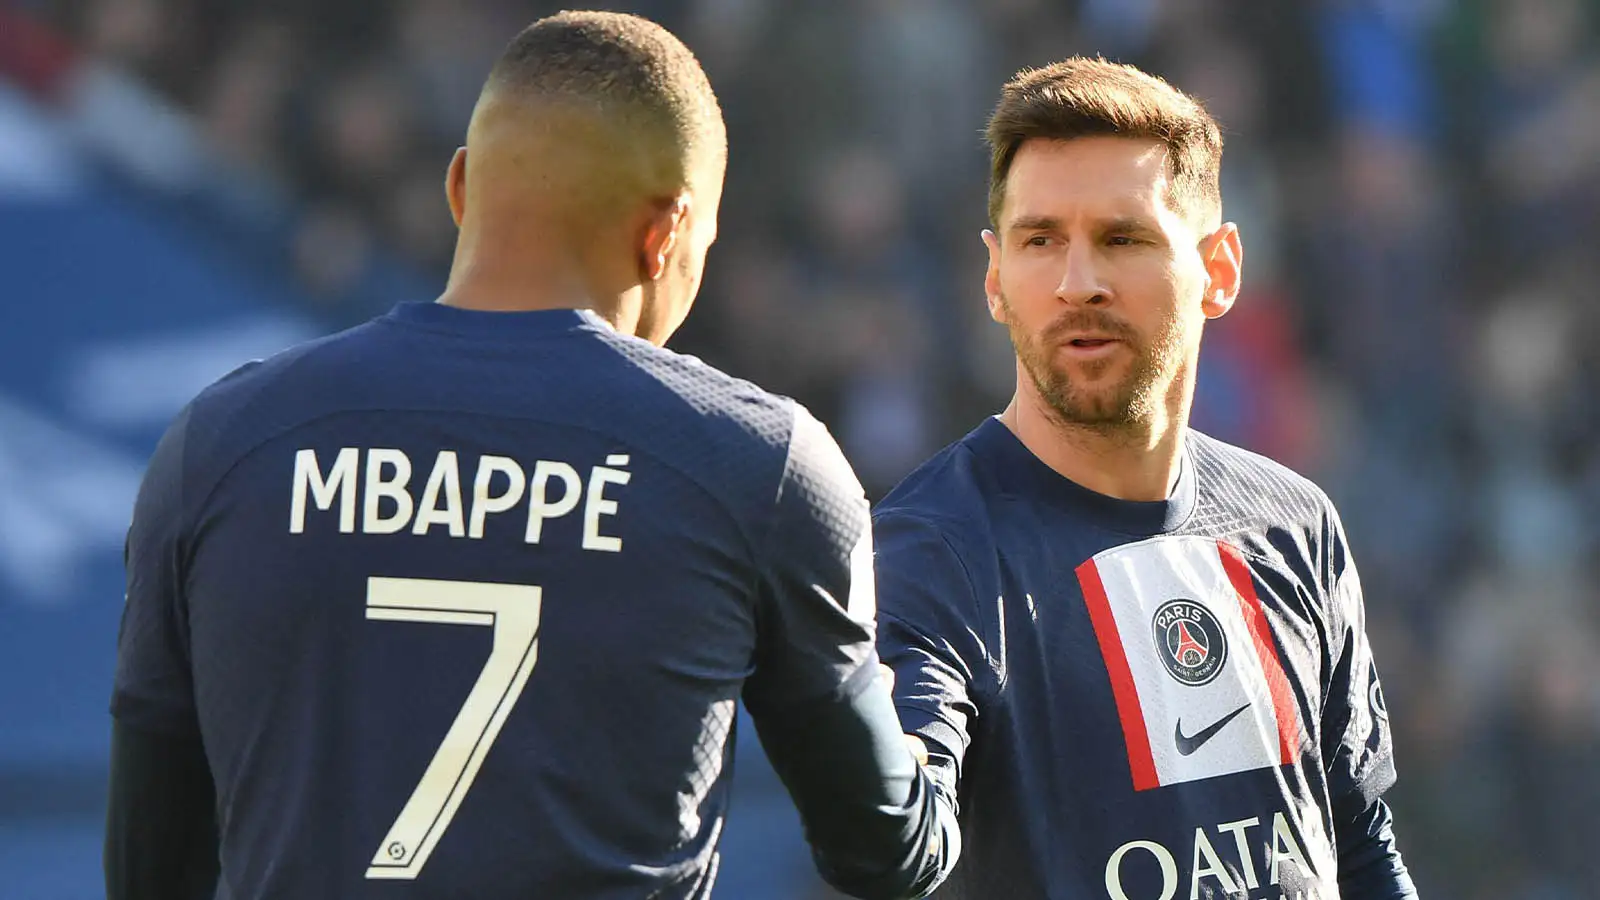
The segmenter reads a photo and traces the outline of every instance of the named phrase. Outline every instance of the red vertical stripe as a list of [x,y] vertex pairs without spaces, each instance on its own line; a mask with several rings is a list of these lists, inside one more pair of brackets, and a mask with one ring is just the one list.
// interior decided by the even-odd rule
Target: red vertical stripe
[[1076,571],[1094,629],[1110,679],[1114,698],[1124,734],[1134,790],[1141,791],[1159,787],[1159,781],[1137,690],[1103,583],[1094,560],[1090,559],[1079,566]]
[[1245,623],[1251,634],[1271,696],[1279,731],[1281,764],[1290,764],[1296,760],[1299,740],[1299,725],[1292,689],[1282,666],[1261,601],[1255,589],[1253,577],[1240,551],[1232,545],[1219,541],[1218,546],[1222,564],[1239,597]]

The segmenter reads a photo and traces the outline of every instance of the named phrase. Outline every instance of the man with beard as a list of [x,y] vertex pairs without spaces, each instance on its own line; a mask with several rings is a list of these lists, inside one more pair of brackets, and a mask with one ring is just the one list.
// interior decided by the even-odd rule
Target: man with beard
[[1073,59],[1020,74],[1006,86],[988,128],[992,160],[986,291],[991,316],[1009,329],[1017,359],[1016,394],[1007,408],[915,471],[875,511],[881,657],[896,670],[896,704],[906,730],[925,742],[942,801],[958,808],[964,849],[941,897],[1108,897],[1118,900],[1230,897],[1367,900],[1414,897],[1382,796],[1395,779],[1387,716],[1367,638],[1359,581],[1336,511],[1316,485],[1275,463],[1187,428],[1203,323],[1226,314],[1238,295],[1243,252],[1237,227],[1221,221],[1219,127],[1196,101],[1138,69],[1099,60]]

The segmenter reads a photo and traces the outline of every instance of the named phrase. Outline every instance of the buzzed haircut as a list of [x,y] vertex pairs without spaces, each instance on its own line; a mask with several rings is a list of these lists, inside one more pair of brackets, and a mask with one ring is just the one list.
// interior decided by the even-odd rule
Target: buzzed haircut
[[1073,57],[1038,69],[1024,69],[1005,85],[985,131],[992,159],[988,208],[991,223],[999,229],[1007,177],[1019,148],[1029,139],[1066,140],[1097,135],[1156,140],[1165,144],[1169,151],[1170,192],[1167,205],[1197,223],[1207,223],[1221,216],[1220,175],[1222,139],[1219,127],[1200,102],[1160,78],[1129,65],[1082,57]]
[[512,40],[490,72],[484,92],[500,95],[512,92],[530,99],[564,102],[624,127],[634,140],[649,142],[682,168],[671,175],[686,185],[699,167],[710,163],[725,166],[727,145],[722,113],[708,79],[694,54],[672,33],[655,22],[630,14],[593,11],[566,11],[535,21]]

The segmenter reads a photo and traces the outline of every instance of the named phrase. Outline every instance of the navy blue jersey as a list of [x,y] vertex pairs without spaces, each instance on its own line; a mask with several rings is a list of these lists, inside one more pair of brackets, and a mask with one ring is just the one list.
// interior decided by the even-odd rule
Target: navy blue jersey
[[152,460],[129,533],[129,585],[112,708],[118,722],[153,732],[200,735],[215,784],[222,874],[219,898],[702,897],[710,892],[727,801],[737,699],[772,717],[875,679],[870,533],[863,492],[827,431],[803,409],[696,361],[616,333],[589,312],[484,313],[416,303],[354,329],[242,368],[198,396],[169,431]]
[[1176,488],[1167,502],[1129,502],[1097,494],[1062,477],[1030,453],[1002,423],[992,418],[908,477],[875,511],[881,656],[896,669],[896,705],[906,728],[929,742],[939,782],[958,804],[964,852],[939,897],[1149,900],[1208,897],[1337,899],[1341,883],[1339,835],[1388,832],[1387,810],[1378,799],[1395,779],[1386,714],[1364,628],[1360,586],[1333,506],[1313,484],[1268,460],[1190,431]]

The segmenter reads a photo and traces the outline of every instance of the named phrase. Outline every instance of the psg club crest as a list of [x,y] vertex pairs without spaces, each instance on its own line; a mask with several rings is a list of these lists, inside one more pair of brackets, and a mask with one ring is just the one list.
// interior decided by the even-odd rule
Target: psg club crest
[[1156,611],[1153,624],[1158,655],[1173,678],[1187,686],[1200,686],[1211,682],[1221,671],[1227,657],[1227,645],[1224,631],[1218,619],[1202,605],[1191,600],[1179,599],[1163,603]]

